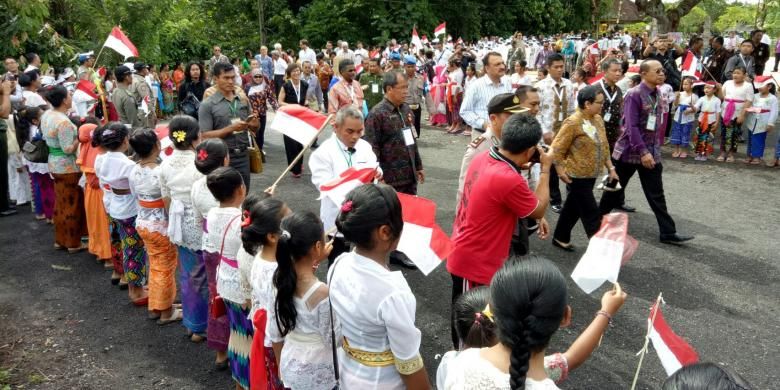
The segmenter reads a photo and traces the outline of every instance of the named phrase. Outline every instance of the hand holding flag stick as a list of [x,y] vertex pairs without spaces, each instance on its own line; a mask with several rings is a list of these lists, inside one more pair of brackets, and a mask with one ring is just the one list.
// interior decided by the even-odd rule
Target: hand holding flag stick
[[[301,151],[282,173],[280,175],[269,188],[273,194],[273,192],[278,184],[284,177],[303,156],[306,151],[312,146],[317,139],[316,135],[307,143]],[[319,130],[320,131],[328,124],[327,120]],[[328,122],[332,116],[333,115],[328,115]]]
[[[652,329],[656,314],[657,314],[658,310],[654,310],[648,323],[648,328],[643,347],[636,355],[640,355],[640,357],[636,371],[632,383],[631,390],[635,390],[638,379],[638,376],[642,365],[644,356],[647,352],[650,340],[650,333]],[[654,307],[658,307],[659,304],[663,301],[662,297],[662,293],[659,293],[655,303]]]

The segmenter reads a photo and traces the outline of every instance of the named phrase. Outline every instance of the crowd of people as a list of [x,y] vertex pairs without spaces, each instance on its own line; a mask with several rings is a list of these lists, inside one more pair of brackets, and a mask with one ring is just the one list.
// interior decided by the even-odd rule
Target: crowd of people
[[[435,374],[438,389],[553,389],[591,355],[627,297],[619,285],[603,295],[601,310],[566,352],[549,354],[545,350],[555,332],[572,318],[564,276],[549,260],[529,255],[529,236],[535,233],[561,250],[576,251],[570,233],[580,219],[589,239],[598,231],[602,216],[615,210],[633,212],[624,195],[631,176],[638,174],[647,201],[658,221],[660,242],[678,245],[694,237],[679,233],[667,207],[663,186],[662,147],[668,138],[674,158],[686,158],[689,150],[705,161],[720,130],[720,161],[733,162],[743,131],[747,131],[748,164],[762,164],[766,139],[778,117],[774,82],[765,76],[762,32],[754,32],[731,57],[722,37],[712,37],[707,55],[696,36],[684,51],[665,34],[652,38],[619,34],[598,40],[564,35],[546,38],[483,39],[470,45],[437,39],[418,48],[390,40],[385,47],[351,48],[342,41],[315,52],[304,39],[297,54],[278,45],[231,60],[216,45],[210,60],[155,69],[140,61],[99,71],[91,54],[81,55],[77,72],[67,67],[55,78],[40,70],[40,57],[30,53],[23,73],[14,58],[6,58],[0,105],[0,156],[3,163],[0,214],[8,216],[29,202],[37,219],[53,224],[56,250],[88,251],[111,272],[111,283],[128,292],[128,299],[161,326],[181,322],[193,343],[205,342],[215,353],[215,366],[230,371],[238,388],[345,389],[433,387],[420,354],[422,334],[415,324],[416,299],[402,274],[391,270],[389,263],[415,269],[414,263],[397,249],[403,225],[399,193],[414,195],[427,178],[417,140],[424,124],[471,137],[461,164],[452,237],[454,248],[445,265],[452,278],[452,351],[444,356]],[[332,114],[332,136],[317,143],[308,160],[312,183],[318,188],[352,168],[374,168],[374,182],[353,189],[340,204],[323,196],[319,214],[291,209],[274,187],[251,193],[250,148],[263,148],[268,109],[297,105]],[[669,378],[663,388],[684,388],[694,381],[709,381],[707,388],[750,388],[742,378],[719,365],[703,364],[684,368]],[[284,146],[292,178],[302,178],[303,160],[292,163],[305,146],[285,135]],[[684,75],[676,58],[694,56],[705,65],[701,76]],[[167,138],[173,151],[164,153],[155,126],[169,115]],[[327,281],[320,281],[314,271],[324,261],[328,266]],[[560,214],[553,230],[545,218],[548,209]],[[778,167],[780,144],[768,165]],[[631,76],[629,58],[642,60]],[[492,240],[484,241],[484,226],[490,225]],[[599,203],[593,190],[604,190]],[[565,203],[559,185],[566,185]]]

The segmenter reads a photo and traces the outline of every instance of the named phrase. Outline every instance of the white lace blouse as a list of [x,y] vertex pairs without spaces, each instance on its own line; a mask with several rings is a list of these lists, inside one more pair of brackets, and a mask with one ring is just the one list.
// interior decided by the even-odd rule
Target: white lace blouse
[[[280,358],[280,374],[286,388],[298,390],[308,390],[333,389],[336,385],[333,366],[332,349],[331,325],[328,301],[327,297],[317,302],[310,302],[311,297],[324,283],[316,282],[301,298],[295,297],[293,299],[297,312],[296,328],[284,338],[284,344]],[[273,337],[279,337],[277,324],[269,323]],[[337,323],[335,329],[337,339],[341,333]]]
[[214,248],[214,245],[219,245],[219,243],[215,244],[209,242],[210,239],[208,234],[208,222],[204,222],[205,219],[209,212],[212,208],[219,207],[219,203],[213,196],[206,184],[206,176],[203,176],[193,183],[191,190],[191,196],[194,214],[196,220],[201,221],[199,226],[203,232],[201,249],[212,252],[218,252],[219,247]]
[[[453,359],[448,363],[448,371],[445,384],[443,390],[458,390],[485,389],[510,390],[510,375],[502,371],[496,367],[489,361],[483,358],[480,354],[481,349],[477,348],[473,348],[462,351]],[[540,382],[526,377],[525,390],[557,390],[559,389],[551,379],[545,379]]]
[[280,342],[283,340],[278,337],[272,339],[271,329],[271,324],[275,324],[274,306],[276,291],[273,285],[273,275],[277,267],[277,262],[263,259],[258,252],[252,264],[250,275],[251,295],[252,306],[249,317],[252,320],[256,311],[264,308],[267,312],[267,318],[264,347],[271,347],[273,342]]
[[104,191],[103,201],[106,211],[112,218],[119,219],[126,219],[137,215],[138,211],[138,206],[135,198],[131,193],[121,194],[116,193],[111,189],[124,190],[129,190],[129,177],[136,164],[123,153],[110,151],[97,156],[94,163],[95,175],[97,176]]
[[240,305],[250,299],[250,292],[242,289],[240,271],[238,265],[237,256],[242,244],[240,236],[241,228],[241,210],[233,207],[214,207],[208,212],[207,219],[208,233],[203,236],[208,236],[209,248],[204,245],[204,251],[215,253],[221,253],[222,257],[217,269],[217,276],[216,281],[218,294],[223,298]]
[[[169,210],[170,224],[179,223],[174,228],[180,230],[180,238],[169,234],[169,237],[174,244],[185,247],[194,251],[201,250],[201,241],[203,233],[202,226],[202,220],[196,213],[192,205],[191,191],[193,183],[204,176],[194,166],[195,152],[191,150],[177,150],[161,163],[159,179],[162,197],[171,199],[171,205]],[[171,232],[171,225],[168,230]]]
[[[343,336],[352,348],[370,352],[379,352],[390,351],[397,361],[409,361],[419,357],[419,349],[421,341],[421,333],[415,326],[416,300],[401,271],[391,271],[374,261],[353,252],[341,254],[329,271],[329,290],[335,318],[340,323]],[[376,367],[370,367],[350,358],[341,347],[338,355],[342,387],[346,389],[404,389],[405,385],[395,365]]]
[[[162,196],[159,179],[160,170],[160,166],[150,167],[145,167],[137,164],[131,172],[129,178],[129,182],[131,193],[136,197],[138,201],[146,201],[148,202],[161,200]],[[136,228],[159,233],[167,236],[168,218],[165,208],[149,208],[143,207],[139,204],[136,222]]]

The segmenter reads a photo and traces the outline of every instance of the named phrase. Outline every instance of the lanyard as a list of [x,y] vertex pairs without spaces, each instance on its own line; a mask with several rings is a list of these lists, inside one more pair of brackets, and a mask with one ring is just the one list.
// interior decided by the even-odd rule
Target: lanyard
[[237,108],[238,102],[234,99],[233,101],[229,103],[229,107],[233,118],[237,117]]
[[555,86],[554,84],[552,89],[558,98],[559,100],[560,110],[565,114],[569,113],[568,112],[568,108],[563,106],[563,98],[565,90],[565,86],[561,84],[560,91],[557,87],[556,89],[557,83]]
[[741,53],[740,55],[739,55],[742,62],[746,69],[750,68],[749,67],[748,62],[745,61],[745,59]]
[[299,80],[298,88],[296,88],[294,83],[291,80],[292,89],[293,87],[296,97],[296,104],[299,104],[300,102],[300,87],[301,85]]
[[611,105],[616,98],[617,96],[617,89],[613,95],[610,95],[607,88],[606,87],[604,82],[603,79],[600,82],[601,87],[610,103],[610,107],[611,109]]
[[352,159],[353,153],[350,153],[348,149],[341,141],[336,138],[337,143],[340,151],[342,155],[347,163],[348,167],[352,167],[352,163],[353,165]]

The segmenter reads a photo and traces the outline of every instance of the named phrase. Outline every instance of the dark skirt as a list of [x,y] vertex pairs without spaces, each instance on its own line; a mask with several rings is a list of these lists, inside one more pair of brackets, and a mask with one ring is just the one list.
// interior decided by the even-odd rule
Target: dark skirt
[[228,347],[228,356],[233,379],[240,385],[246,389],[250,386],[249,362],[254,330],[253,324],[248,317],[249,313],[249,308],[243,309],[240,304],[227,300],[223,300],[226,307],[227,317],[229,318],[230,332]]
[[[227,351],[228,347],[228,343],[230,336],[230,326],[228,316],[224,315],[214,319],[210,314],[208,317],[207,338],[207,346],[216,351]],[[220,262],[220,257],[218,253],[202,251],[203,255],[208,283],[209,303],[209,314],[212,310],[211,307],[217,294],[216,284],[217,268]]]

